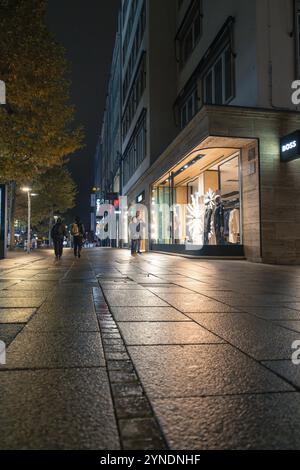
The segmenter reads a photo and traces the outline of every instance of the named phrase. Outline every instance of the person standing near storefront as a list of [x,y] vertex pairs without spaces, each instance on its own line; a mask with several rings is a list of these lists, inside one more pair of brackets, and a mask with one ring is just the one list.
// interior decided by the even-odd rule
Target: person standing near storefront
[[81,251],[83,243],[85,231],[84,227],[79,217],[76,217],[74,222],[71,227],[71,235],[73,236],[73,240],[74,256],[80,258],[81,256]]
[[131,245],[131,255],[135,255],[137,251],[137,244],[139,235],[137,231],[137,226],[138,224],[137,219],[135,216],[131,218],[129,225],[129,233]]
[[64,237],[67,237],[67,232],[65,224],[64,225],[61,219],[62,218],[58,218],[56,222],[53,226],[51,232],[51,237],[53,240],[55,256],[57,260],[61,259],[62,253],[63,255],[63,247]]
[[137,211],[136,214],[137,225],[136,229],[137,235],[136,252],[139,254],[141,254],[141,247],[142,241],[144,238],[144,231],[145,225],[141,216],[141,215],[140,211]]

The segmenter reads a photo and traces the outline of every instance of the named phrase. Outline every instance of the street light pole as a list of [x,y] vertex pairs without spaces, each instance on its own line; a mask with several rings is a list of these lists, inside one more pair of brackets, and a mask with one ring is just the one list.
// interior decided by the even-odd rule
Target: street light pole
[[28,198],[28,219],[27,236],[27,254],[30,254],[30,245],[31,221],[31,195],[30,191],[27,192]]
[[38,194],[31,193],[31,188],[27,187],[23,187],[25,188],[22,188],[22,191],[27,193],[28,207],[28,218],[27,237],[27,253],[30,254],[30,243],[31,225],[31,197],[33,196],[37,196]]

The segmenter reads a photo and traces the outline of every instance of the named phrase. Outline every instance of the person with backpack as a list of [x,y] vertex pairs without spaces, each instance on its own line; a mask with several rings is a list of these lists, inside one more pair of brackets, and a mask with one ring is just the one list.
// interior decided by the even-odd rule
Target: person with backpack
[[64,237],[67,237],[67,232],[65,224],[63,223],[61,218],[58,218],[56,222],[53,226],[51,232],[51,238],[53,239],[53,243],[54,247],[55,257],[58,261],[61,257],[63,253],[63,247]]
[[74,256],[80,258],[81,256],[81,251],[83,243],[85,231],[83,224],[81,222],[79,217],[76,217],[74,222],[71,227],[71,235],[73,236],[73,240]]

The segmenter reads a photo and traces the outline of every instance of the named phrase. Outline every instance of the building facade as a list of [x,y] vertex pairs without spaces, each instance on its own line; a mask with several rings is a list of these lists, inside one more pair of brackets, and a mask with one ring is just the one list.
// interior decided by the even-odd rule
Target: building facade
[[299,106],[292,101],[292,83],[299,78],[300,64],[300,2],[289,0],[188,0],[166,1],[123,1],[121,17],[122,69],[121,74],[122,114],[122,194],[128,196],[128,202],[143,202],[149,209],[149,240],[144,248],[159,251],[210,256],[243,256],[252,261],[272,263],[300,263],[300,193],[298,189],[300,182],[300,143],[298,130],[300,126]]
[[121,134],[121,67],[121,12],[118,18],[118,28],[115,41],[108,87],[106,102],[101,130],[98,140],[95,155],[95,165],[94,186],[91,200],[92,212],[93,225],[95,234],[99,233],[100,228],[103,224],[103,214],[99,213],[98,209],[101,204],[112,202],[113,196],[120,194],[122,185],[121,174],[122,159]]

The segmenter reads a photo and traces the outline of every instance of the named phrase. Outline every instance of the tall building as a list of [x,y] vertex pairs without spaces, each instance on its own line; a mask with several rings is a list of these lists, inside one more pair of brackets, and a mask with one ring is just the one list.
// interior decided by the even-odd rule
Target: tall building
[[121,190],[121,176],[122,156],[121,127],[121,47],[121,33],[120,31],[121,17],[120,13],[118,23],[118,30],[116,36],[113,54],[105,108],[101,130],[97,144],[95,156],[95,166],[94,189],[92,196],[93,215],[94,225],[93,223],[95,234],[98,230],[97,225],[101,224],[103,217],[96,213],[100,203],[110,202],[113,194],[119,194]]
[[[299,229],[300,199],[299,185],[300,181],[300,123],[299,106],[292,101],[292,83],[300,76],[300,0],[194,0],[160,1],[156,0],[122,1],[121,26],[122,58],[122,194],[128,196],[128,202],[143,202],[149,209],[149,242],[144,248],[167,252],[213,256],[244,256],[249,260],[276,263],[300,263],[300,233]],[[162,205],[172,207],[171,212],[162,210]]]
[[[174,5],[174,0],[135,0],[122,2],[122,160],[123,180],[122,195],[127,196],[129,204],[140,203],[149,207],[150,193],[150,186],[144,186],[138,194],[135,187],[161,153],[177,134],[176,125],[174,120],[173,105],[176,92],[176,83],[174,79],[176,72],[176,63],[172,54],[174,39],[176,31],[176,19]],[[149,249],[149,244],[143,243],[142,249]],[[142,211],[142,218],[146,218],[147,214]]]

